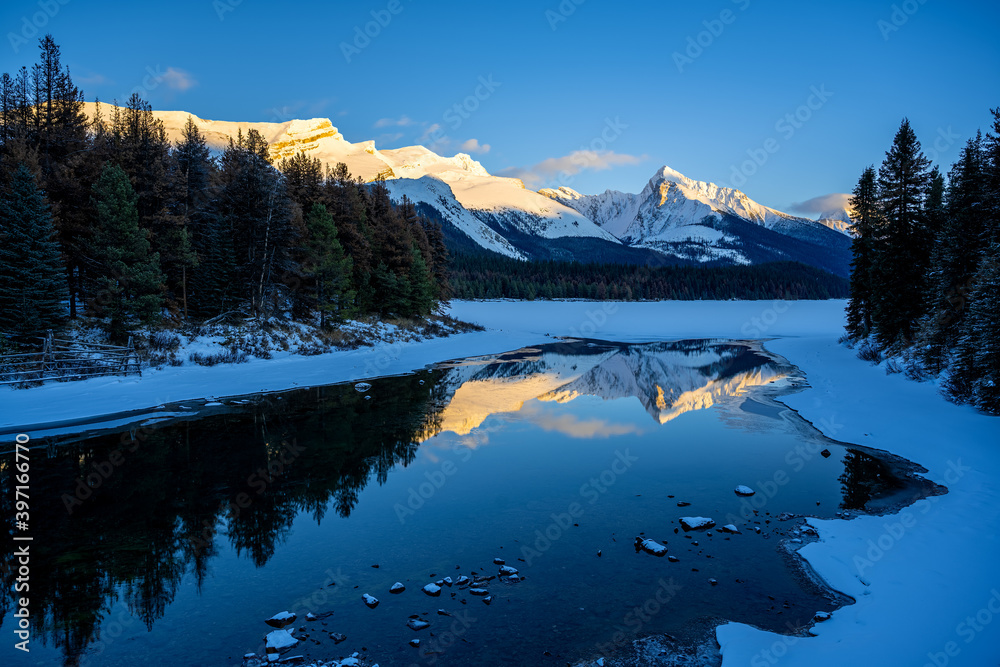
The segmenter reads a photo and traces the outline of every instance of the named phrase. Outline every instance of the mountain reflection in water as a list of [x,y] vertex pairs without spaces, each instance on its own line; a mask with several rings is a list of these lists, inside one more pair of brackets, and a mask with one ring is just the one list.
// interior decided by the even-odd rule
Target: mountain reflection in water
[[[446,435],[471,448],[484,440],[470,437],[492,417],[512,414],[542,432],[576,438],[638,437],[687,413],[718,406],[735,411],[752,390],[788,378],[794,370],[751,345],[722,341],[700,340],[633,345],[584,341],[555,343],[498,355],[444,363],[413,375],[373,380],[371,389],[362,393],[350,385],[336,385],[229,401],[222,412],[89,435],[32,440],[32,531],[31,592],[34,633],[68,665],[81,664],[110,646],[109,628],[122,620],[121,604],[151,632],[174,602],[187,575],[199,593],[213,576],[213,564],[225,551],[265,569],[291,535],[292,524],[304,515],[320,526],[330,513],[345,519],[353,513],[371,480],[383,486],[391,473],[411,465],[423,444]],[[880,460],[858,450],[848,450],[839,477],[842,507],[861,509],[870,498],[899,483]],[[586,396],[612,401],[637,399],[652,421],[618,420],[564,410]],[[8,533],[13,534],[13,455],[9,448],[0,459],[0,505]],[[4,593],[1,597],[4,630],[11,631],[17,569],[12,550],[5,550],[2,565]],[[232,603],[201,598],[202,605],[215,605],[223,623]],[[19,658],[7,644],[0,652],[0,663]],[[230,655],[230,647],[219,647],[220,655]],[[235,590],[236,601],[249,592]]]

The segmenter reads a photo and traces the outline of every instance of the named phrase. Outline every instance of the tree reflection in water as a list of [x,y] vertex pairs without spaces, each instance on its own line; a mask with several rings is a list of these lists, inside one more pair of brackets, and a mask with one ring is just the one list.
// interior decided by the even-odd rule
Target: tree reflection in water
[[[262,568],[286,539],[295,517],[307,513],[319,525],[329,510],[348,518],[371,479],[382,485],[394,467],[413,463],[419,444],[445,429],[464,436],[495,412],[519,410],[528,399],[565,402],[586,394],[610,399],[637,397],[654,421],[664,424],[686,411],[703,409],[742,396],[746,389],[784,378],[790,369],[745,345],[719,341],[687,341],[644,345],[559,343],[466,362],[443,364],[431,371],[374,381],[366,394],[346,385],[317,388],[257,398],[227,407],[225,413],[125,432],[51,442],[32,451],[32,609],[35,634],[62,651],[65,665],[77,665],[88,646],[100,639],[101,626],[120,602],[149,628],[166,613],[186,572],[193,572],[199,591],[209,575],[209,566],[227,540],[235,553]],[[892,479],[880,461],[852,448],[841,476],[844,508],[860,509]],[[13,455],[0,456],[0,507],[9,534],[13,532]],[[12,609],[16,565],[10,549],[2,562],[5,595],[0,596],[5,618]],[[91,492],[79,485],[97,469],[107,472]],[[79,487],[81,502],[72,499]]]

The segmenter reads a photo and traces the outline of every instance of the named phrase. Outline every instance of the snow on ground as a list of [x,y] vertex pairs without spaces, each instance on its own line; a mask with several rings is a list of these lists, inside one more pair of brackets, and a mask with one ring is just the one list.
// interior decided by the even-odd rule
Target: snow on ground
[[168,367],[137,378],[105,378],[76,383],[53,383],[37,389],[0,391],[0,430],[10,431],[16,426],[148,408],[167,402],[268,391],[402,373],[442,360],[500,352],[547,341],[546,336],[575,336],[634,342],[682,338],[776,338],[766,346],[802,369],[811,388],[781,399],[833,439],[890,451],[926,467],[928,477],[948,487],[949,493],[918,502],[893,515],[860,517],[849,520],[810,520],[820,537],[799,551],[821,578],[856,600],[813,628],[816,637],[785,637],[731,622],[716,630],[725,665],[807,665],[991,665],[1000,662],[1000,493],[1000,420],[945,402],[932,383],[917,383],[857,359],[856,352],[836,343],[842,331],[844,302],[663,302],[659,303],[519,302],[454,302],[450,315],[488,327],[486,332],[304,357],[289,355],[237,365]]
[[837,611],[831,619],[815,626],[816,638],[785,638],[738,624],[723,625],[717,632],[726,665],[934,665],[995,665],[1000,663],[1000,479],[1000,420],[944,401],[932,383],[917,383],[859,360],[854,352],[836,343],[837,331],[824,335],[771,341],[766,348],[782,355],[803,370],[812,389],[780,399],[834,439],[890,451],[929,469],[926,476],[947,487],[948,494],[920,501],[894,515],[838,520],[811,520],[821,538],[799,552],[830,585],[858,601]]
[[503,352],[546,341],[546,333],[629,341],[716,335],[720,337],[748,337],[764,335],[799,335],[825,325],[827,331],[836,326],[844,302],[671,302],[659,303],[529,302],[492,301],[488,302],[453,302],[451,314],[461,320],[480,321],[491,330],[416,342],[389,343],[310,356],[274,351],[270,360],[252,358],[246,363],[205,367],[192,364],[144,371],[143,376],[96,378],[80,382],[52,383],[23,391],[0,386],[0,432],[35,431],[44,423],[50,429],[61,425],[64,433],[71,423],[93,418],[149,409],[166,404],[276,391],[406,373],[439,361]]

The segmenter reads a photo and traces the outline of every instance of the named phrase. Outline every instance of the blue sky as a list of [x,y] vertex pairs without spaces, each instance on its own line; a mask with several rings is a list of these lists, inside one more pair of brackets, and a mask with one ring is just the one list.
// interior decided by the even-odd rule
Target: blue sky
[[210,0],[162,2],[85,2],[81,0],[7,0],[0,9],[0,69],[11,72],[36,58],[35,31],[52,33],[87,100],[122,98],[138,86],[157,109],[183,109],[208,119],[262,121],[328,116],[351,142],[373,138],[384,148],[424,143],[447,155],[466,149],[494,173],[518,174],[535,186],[567,185],[588,194],[609,188],[637,192],[664,163],[691,177],[739,187],[759,202],[786,210],[813,198],[850,190],[865,165],[880,162],[903,115],[908,116],[928,152],[947,169],[967,138],[989,123],[989,108],[1000,106],[1000,3],[928,0],[803,3],[740,0],[622,3],[593,0],[487,3],[378,0],[266,3],[255,0]]

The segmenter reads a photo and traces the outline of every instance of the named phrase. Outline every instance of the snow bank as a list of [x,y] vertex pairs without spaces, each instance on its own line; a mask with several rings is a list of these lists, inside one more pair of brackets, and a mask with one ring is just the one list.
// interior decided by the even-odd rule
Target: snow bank
[[448,313],[459,319],[480,324],[492,330],[417,342],[400,342],[307,356],[275,351],[271,360],[254,359],[242,364],[224,364],[208,367],[192,364],[145,371],[142,376],[96,378],[81,382],[53,383],[23,391],[0,387],[0,433],[27,431],[35,436],[78,430],[74,425],[101,418],[149,410],[165,404],[192,402],[187,408],[201,406],[201,400],[277,391],[406,373],[436,362],[476,355],[499,353],[546,341],[546,336],[576,336],[635,342],[676,338],[725,337],[743,338],[828,332],[840,326],[844,301],[800,302],[763,301],[630,303],[570,301],[557,302],[455,301]]
[[802,548],[799,552],[830,585],[857,600],[812,629],[817,638],[784,637],[739,624],[718,627],[717,638],[723,650],[724,665],[932,665],[936,667],[996,664],[1000,651],[1000,492],[1000,420],[945,401],[932,383],[917,383],[857,359],[855,352],[835,343],[840,331],[830,331],[826,336],[771,341],[767,348],[786,357],[804,371],[812,389],[780,399],[833,438],[890,451],[928,468],[927,477],[948,487],[948,494],[922,500],[894,515],[857,517],[849,521],[810,519],[821,539]]

